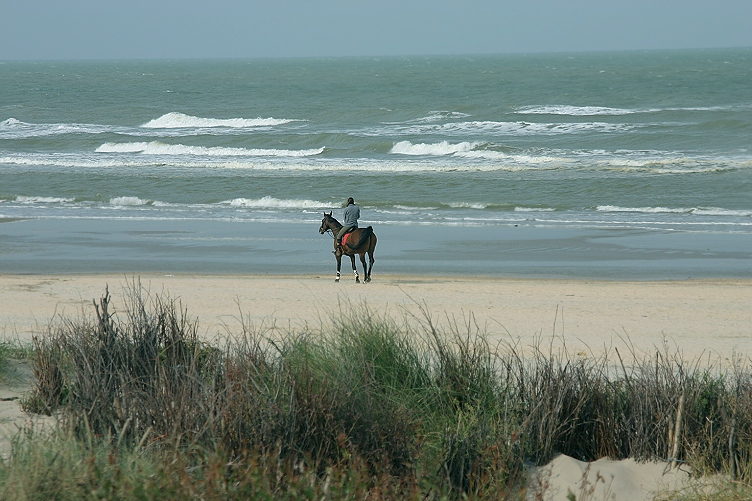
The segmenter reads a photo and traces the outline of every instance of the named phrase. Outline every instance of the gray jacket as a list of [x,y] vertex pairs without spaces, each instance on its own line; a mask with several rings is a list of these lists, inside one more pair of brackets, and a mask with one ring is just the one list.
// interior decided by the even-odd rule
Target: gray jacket
[[360,210],[358,206],[354,204],[350,204],[344,209],[343,218],[343,226],[357,228],[358,226],[358,219],[360,216]]

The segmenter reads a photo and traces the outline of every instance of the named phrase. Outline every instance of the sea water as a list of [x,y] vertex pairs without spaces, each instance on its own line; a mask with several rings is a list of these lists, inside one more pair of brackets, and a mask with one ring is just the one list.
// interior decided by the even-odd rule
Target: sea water
[[317,234],[324,211],[341,216],[342,203],[351,195],[362,208],[362,225],[372,225],[379,236],[376,270],[398,272],[611,276],[650,278],[697,276],[752,276],[752,49],[483,56],[177,61],[0,62],[0,220],[11,221],[0,225],[0,272],[137,271],[144,269],[217,272],[328,272],[332,266],[331,239]]

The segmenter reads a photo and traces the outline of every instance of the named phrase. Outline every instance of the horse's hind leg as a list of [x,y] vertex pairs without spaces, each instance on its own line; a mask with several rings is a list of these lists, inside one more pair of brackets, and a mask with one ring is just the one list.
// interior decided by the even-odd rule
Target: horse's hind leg
[[[365,282],[367,283],[371,281],[371,273],[375,260],[374,256],[374,252],[376,244],[376,239],[375,235],[372,235],[372,239],[369,246],[368,252],[369,262],[369,266],[367,270],[365,278]],[[365,261],[364,266],[365,268]]]
[[[364,281],[367,283],[371,281],[371,273],[373,266],[375,260],[373,256],[373,253],[369,251],[368,255],[369,257],[369,263]],[[363,263],[364,269],[366,269],[365,256],[363,256]]]
[[351,255],[350,255],[352,266],[353,271],[355,275],[355,279],[356,283],[360,283],[360,280],[358,272],[356,266],[355,255],[353,254]]
[[364,278],[364,283],[368,283],[370,280],[369,270],[367,266],[365,256],[365,252],[364,252],[360,254],[360,258],[363,268],[365,277]]

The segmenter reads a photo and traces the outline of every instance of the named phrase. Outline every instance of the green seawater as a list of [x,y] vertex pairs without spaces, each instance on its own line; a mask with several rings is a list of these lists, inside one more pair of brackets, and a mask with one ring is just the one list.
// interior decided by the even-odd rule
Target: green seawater
[[531,228],[580,231],[601,230],[667,231],[750,237],[752,223],[752,49],[713,50],[446,57],[169,61],[0,62],[0,218],[27,218],[63,222],[72,220],[194,223],[317,224],[323,211],[339,211],[346,197],[353,196],[362,208],[364,222],[384,228],[419,227],[425,241],[437,241],[447,228]]

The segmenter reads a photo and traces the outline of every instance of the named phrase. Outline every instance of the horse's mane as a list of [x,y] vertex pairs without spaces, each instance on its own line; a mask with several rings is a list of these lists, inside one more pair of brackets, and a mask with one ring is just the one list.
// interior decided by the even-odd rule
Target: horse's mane
[[326,218],[331,220],[335,223],[341,227],[342,225],[339,221],[330,214],[325,214],[325,216]]

